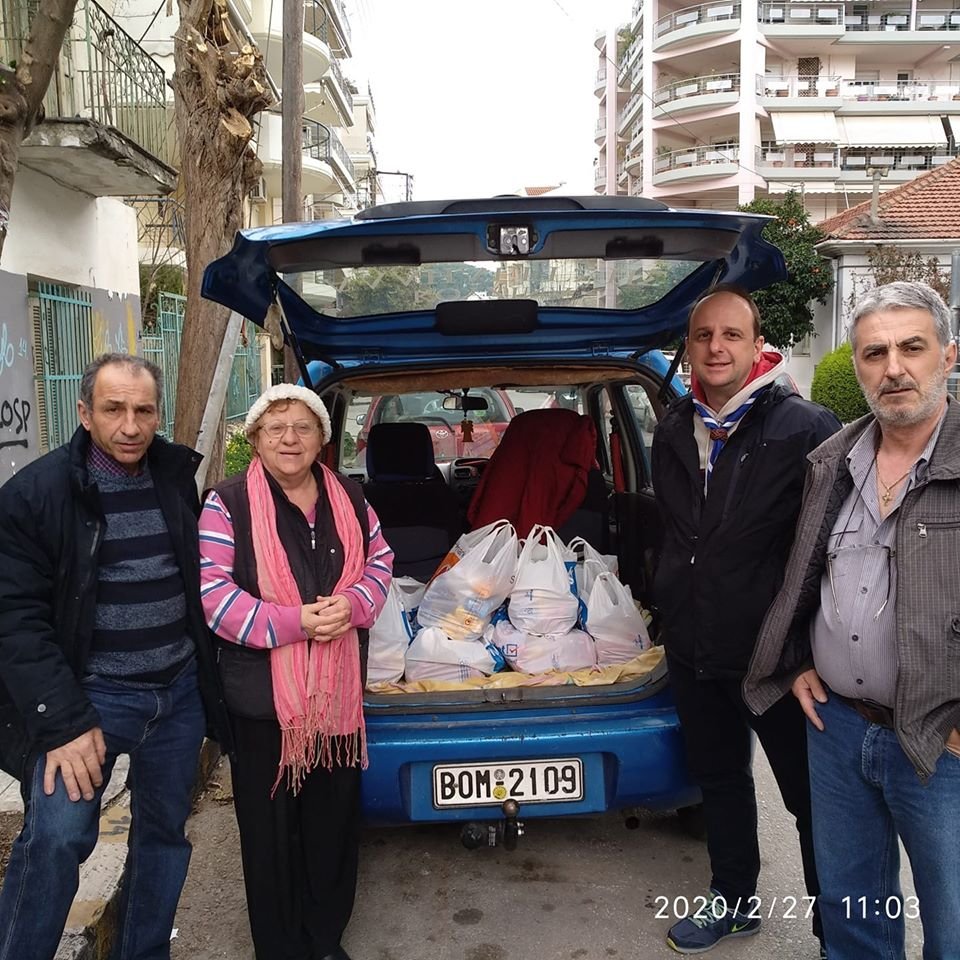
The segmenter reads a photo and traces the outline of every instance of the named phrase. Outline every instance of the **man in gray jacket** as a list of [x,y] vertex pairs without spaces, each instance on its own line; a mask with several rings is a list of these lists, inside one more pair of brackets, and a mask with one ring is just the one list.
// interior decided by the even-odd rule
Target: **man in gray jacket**
[[[857,376],[873,414],[849,425],[811,453],[804,502],[782,589],[767,615],[743,686],[746,703],[760,714],[791,689],[806,713],[815,853],[821,887],[820,905],[829,960],[904,960],[904,917],[922,917],[925,960],[960,959],[960,778],[960,405],[947,395],[947,376],[957,358],[947,307],[934,290],[922,283],[896,282],[869,291],[856,305],[849,330]],[[909,855],[918,897],[901,896],[898,836]]]

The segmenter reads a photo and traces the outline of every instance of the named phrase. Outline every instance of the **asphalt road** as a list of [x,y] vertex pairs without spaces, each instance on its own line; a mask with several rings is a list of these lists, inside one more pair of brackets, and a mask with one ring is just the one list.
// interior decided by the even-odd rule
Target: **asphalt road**
[[[422,827],[368,831],[363,844],[357,906],[343,944],[354,960],[651,960],[678,956],[662,942],[676,908],[704,893],[709,877],[705,845],[686,836],[674,816],[642,816],[636,829],[627,829],[620,814],[596,819],[532,822],[514,853],[499,849],[468,851],[461,846],[456,828]],[[252,960],[228,771],[222,766],[189,826],[195,853],[178,915],[172,960]],[[757,770],[763,867],[759,894],[765,919],[759,936],[723,943],[709,954],[718,960],[815,960],[818,951],[805,912],[798,849],[788,815],[783,811],[766,761],[760,755]],[[919,923],[908,925],[908,959],[921,957]],[[797,898],[796,919],[788,919],[791,897]],[[904,893],[913,893],[906,869]]]

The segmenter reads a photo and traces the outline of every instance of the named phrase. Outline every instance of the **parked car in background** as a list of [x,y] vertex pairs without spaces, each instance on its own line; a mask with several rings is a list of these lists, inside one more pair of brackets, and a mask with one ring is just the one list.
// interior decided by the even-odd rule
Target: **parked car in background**
[[[650,478],[649,450],[652,431],[668,403],[686,391],[660,351],[682,336],[691,304],[717,281],[754,290],[785,277],[784,257],[760,235],[768,217],[703,209],[675,210],[640,197],[548,197],[391,204],[364,210],[351,220],[288,224],[241,232],[231,253],[207,267],[202,292],[259,324],[277,303],[300,348],[303,374],[329,407],[334,434],[327,462],[351,472],[353,449],[369,442],[371,425],[408,418],[428,425],[436,458],[447,461],[438,486],[408,485],[394,501],[409,503],[409,515],[388,515],[373,498],[385,484],[367,484],[368,497],[381,515],[385,537],[457,494],[462,525],[497,438],[517,420],[516,408],[567,417],[572,408],[592,420],[596,435],[594,478],[579,512],[589,515],[592,545],[618,559],[621,580],[654,616],[650,631],[656,643],[656,609],[650,590],[662,530]],[[542,685],[369,693],[365,699],[370,765],[363,778],[363,812],[370,823],[515,821],[617,810],[688,808],[700,799],[686,772],[683,744],[664,659],[653,656],[656,665],[643,675],[592,685]],[[284,280],[291,273],[308,271],[355,291],[387,269],[396,301],[368,314],[349,309],[363,298],[343,298],[340,308],[317,312]],[[470,414],[484,449],[468,449],[457,429],[465,414],[444,405],[447,398],[484,397],[487,419]],[[484,296],[445,301],[436,291],[451,290],[453,273],[483,278]],[[548,484],[557,465],[542,461],[515,475],[522,489]],[[403,571],[405,549],[396,547],[396,571]],[[310,376],[307,362],[322,362]]]

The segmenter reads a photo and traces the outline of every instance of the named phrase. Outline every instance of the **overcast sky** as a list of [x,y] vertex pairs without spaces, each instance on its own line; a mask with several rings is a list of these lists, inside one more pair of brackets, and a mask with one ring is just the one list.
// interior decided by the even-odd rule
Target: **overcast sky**
[[[599,104],[593,93],[598,53],[593,43],[597,31],[629,19],[632,0],[347,0],[353,31],[353,57],[346,72],[362,86],[369,77],[376,106],[378,168],[413,173],[415,200],[483,196],[565,181],[570,193],[593,193],[594,130]],[[399,185],[393,177],[383,179],[391,200]]]

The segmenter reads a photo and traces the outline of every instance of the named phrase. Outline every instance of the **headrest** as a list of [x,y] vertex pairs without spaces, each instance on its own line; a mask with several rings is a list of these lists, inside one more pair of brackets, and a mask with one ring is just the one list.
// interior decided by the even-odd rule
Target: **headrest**
[[367,441],[366,456],[366,470],[370,480],[386,482],[421,481],[435,477],[435,463],[431,432],[425,424],[417,422],[397,422],[393,423],[378,423],[371,427]]

